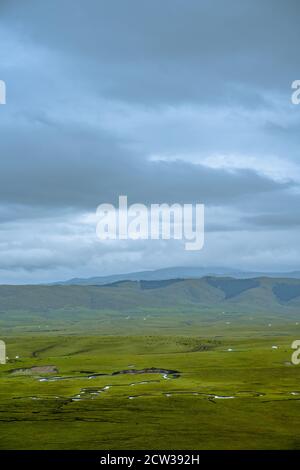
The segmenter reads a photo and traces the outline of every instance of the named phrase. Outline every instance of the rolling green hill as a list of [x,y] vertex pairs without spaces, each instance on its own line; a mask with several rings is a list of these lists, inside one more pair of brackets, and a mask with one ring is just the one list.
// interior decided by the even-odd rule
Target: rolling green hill
[[159,307],[191,307],[243,309],[250,310],[254,307],[262,312],[268,309],[277,312],[298,310],[300,306],[300,280],[289,279],[254,278],[248,279],[206,277],[199,279],[173,279],[157,281],[121,281],[101,286],[62,286],[58,285],[52,286],[31,285],[21,286],[4,285],[0,286],[0,312],[4,313],[11,310],[47,311],[65,308],[85,308],[93,310],[122,310]]
[[157,280],[164,280],[180,278],[181,279],[198,279],[204,277],[232,277],[238,279],[246,279],[259,277],[300,279],[300,271],[295,271],[282,273],[278,272],[260,272],[242,271],[238,269],[214,266],[215,267],[199,267],[187,266],[185,267],[171,267],[153,270],[144,271],[93,277],[87,278],[75,278],[64,281],[52,283],[58,285],[102,285],[115,282],[127,280],[135,281],[146,280],[152,281]]

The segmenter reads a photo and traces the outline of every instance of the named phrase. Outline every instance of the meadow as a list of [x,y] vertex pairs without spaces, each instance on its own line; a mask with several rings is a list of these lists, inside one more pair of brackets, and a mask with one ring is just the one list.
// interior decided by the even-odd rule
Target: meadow
[[171,316],[137,316],[133,319],[105,316],[98,323],[93,319],[91,328],[81,322],[62,326],[59,330],[50,324],[36,332],[37,324],[31,330],[7,325],[3,338],[7,345],[8,363],[0,367],[0,449],[238,449],[300,449],[299,425],[300,421],[300,366],[291,365],[291,343],[300,337],[300,326],[292,319],[283,323],[278,319],[261,318],[225,316],[220,312],[215,314],[215,321],[211,322],[204,315],[201,321],[195,314],[182,316],[178,313]]

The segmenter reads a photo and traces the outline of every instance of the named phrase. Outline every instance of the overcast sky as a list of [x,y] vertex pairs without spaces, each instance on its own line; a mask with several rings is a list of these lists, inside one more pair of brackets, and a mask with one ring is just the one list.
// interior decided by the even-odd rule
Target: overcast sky
[[[182,265],[225,266],[251,270],[286,271],[300,268],[300,107],[291,103],[291,83],[300,77],[299,47],[300,41],[300,0],[35,0],[34,0],[0,0],[0,79],[5,80],[7,88],[7,104],[0,107],[0,283],[40,282]],[[119,241],[101,242],[96,239],[94,214],[98,205],[104,202],[116,203],[120,194],[128,195],[129,203],[200,202],[206,205],[205,247],[199,252],[186,252],[181,241]]]

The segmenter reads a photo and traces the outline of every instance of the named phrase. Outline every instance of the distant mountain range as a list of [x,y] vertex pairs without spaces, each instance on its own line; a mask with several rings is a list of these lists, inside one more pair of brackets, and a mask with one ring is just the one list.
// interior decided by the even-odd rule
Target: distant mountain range
[[213,309],[217,311],[248,312],[258,313],[263,312],[300,314],[300,279],[280,278],[276,279],[263,277],[242,279],[237,279],[230,277],[203,277],[199,279],[171,279],[163,280],[119,281],[104,285],[94,286],[87,285],[17,286],[0,286],[0,319],[12,312],[22,311],[29,312],[38,312],[51,317],[54,311],[61,317],[67,314],[72,316],[72,311],[115,312],[151,312],[166,309],[171,312],[175,309],[179,309],[183,312],[196,311],[200,313],[205,309]]
[[186,279],[201,278],[207,276],[228,276],[239,279],[262,277],[277,278],[283,278],[300,279],[300,271],[275,273],[265,272],[251,272],[221,267],[171,267],[156,270],[126,273],[127,274],[117,274],[106,276],[100,276],[88,278],[75,278],[65,281],[58,282],[54,284],[67,285],[102,285],[115,282],[127,280],[133,281],[148,280]]

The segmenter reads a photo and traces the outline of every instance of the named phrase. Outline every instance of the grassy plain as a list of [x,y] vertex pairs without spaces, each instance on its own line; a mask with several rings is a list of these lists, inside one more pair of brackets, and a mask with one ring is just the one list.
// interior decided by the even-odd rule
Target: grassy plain
[[[300,337],[300,327],[293,319],[283,323],[273,318],[271,325],[268,318],[262,320],[217,314],[213,323],[203,316],[201,321],[193,315],[182,318],[179,313],[170,321],[168,316],[138,316],[134,319],[106,318],[80,329],[79,324],[65,325],[58,331],[50,325],[40,331],[9,327],[1,337],[7,344],[8,363],[0,367],[0,449],[300,449],[299,425],[300,421],[300,366],[291,365],[291,342]],[[178,371],[178,378],[160,373],[110,375],[121,370],[139,370],[151,367]],[[17,373],[11,371],[46,365],[56,366],[58,372],[50,375]],[[105,374],[91,378],[94,374]]]

